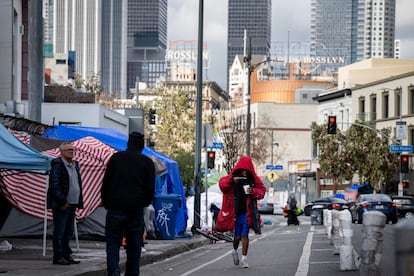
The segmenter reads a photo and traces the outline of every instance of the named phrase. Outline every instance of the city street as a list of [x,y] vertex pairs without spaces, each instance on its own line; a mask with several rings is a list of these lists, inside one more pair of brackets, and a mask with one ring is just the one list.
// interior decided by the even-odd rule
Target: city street
[[[264,215],[264,220],[273,221],[273,225],[264,225],[263,234],[258,236],[251,234],[248,258],[249,268],[244,269],[233,264],[231,253],[231,243],[219,243],[207,245],[163,261],[142,267],[142,275],[149,275],[241,275],[324,275],[328,273],[332,275],[359,275],[359,271],[340,271],[339,255],[333,255],[333,245],[331,245],[323,225],[310,225],[309,217],[300,216],[301,226],[286,226],[286,220],[282,216]],[[382,275],[395,275],[395,264],[393,234],[394,225],[388,224],[384,230],[384,238],[383,253],[381,261]],[[362,225],[353,224],[354,233],[353,242],[355,250],[360,253],[362,241]],[[239,247],[239,255],[241,250]]]

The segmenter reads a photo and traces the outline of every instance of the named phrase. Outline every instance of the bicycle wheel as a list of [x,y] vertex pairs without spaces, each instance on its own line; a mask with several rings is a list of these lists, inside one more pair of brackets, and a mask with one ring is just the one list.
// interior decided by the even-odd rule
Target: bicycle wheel
[[229,242],[232,242],[233,240],[233,235],[229,234],[230,233],[220,232],[214,231],[213,235],[219,239],[222,240]]
[[207,238],[208,238],[213,241],[219,241],[220,239],[216,237],[212,234],[209,232],[201,230],[202,229],[195,228],[195,232],[196,232],[201,235]]

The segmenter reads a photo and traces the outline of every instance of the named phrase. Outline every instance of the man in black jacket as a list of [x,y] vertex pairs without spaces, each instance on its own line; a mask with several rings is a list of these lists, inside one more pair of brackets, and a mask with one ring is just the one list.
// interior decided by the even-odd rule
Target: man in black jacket
[[144,136],[137,132],[132,132],[129,137],[126,151],[117,152],[110,158],[105,173],[101,193],[101,197],[103,205],[107,210],[105,230],[107,262],[107,271],[109,276],[114,275],[120,275],[119,256],[119,252],[123,235],[126,237],[126,248],[127,258],[125,275],[139,275],[139,265],[141,253],[143,229],[143,209],[150,204],[153,199],[155,190],[155,167],[152,160],[141,153],[144,147]]
[[48,209],[52,209],[54,229],[53,232],[53,264],[62,265],[77,264],[81,262],[76,260],[71,257],[72,251],[69,244],[74,235],[74,224],[76,208],[83,209],[82,183],[80,174],[79,163],[73,159],[75,147],[70,143],[66,142],[61,144],[59,149],[62,156],[51,161],[51,172],[49,180],[49,186],[47,198],[47,205]]

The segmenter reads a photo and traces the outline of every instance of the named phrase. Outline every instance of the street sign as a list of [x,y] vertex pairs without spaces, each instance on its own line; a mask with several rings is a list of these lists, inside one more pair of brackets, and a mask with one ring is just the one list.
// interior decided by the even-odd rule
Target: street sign
[[214,143],[210,146],[209,147],[209,148],[218,149],[223,149],[223,143],[219,142],[212,142]]
[[396,136],[397,140],[403,140],[407,139],[407,126],[405,121],[397,121],[396,124]]
[[281,165],[266,165],[266,169],[269,170],[283,170],[283,166]]
[[271,172],[267,175],[267,179],[272,183],[276,181],[279,177],[275,172]]
[[411,145],[391,145],[390,148],[390,152],[394,152],[398,153],[405,152],[412,152],[413,150],[413,146]]

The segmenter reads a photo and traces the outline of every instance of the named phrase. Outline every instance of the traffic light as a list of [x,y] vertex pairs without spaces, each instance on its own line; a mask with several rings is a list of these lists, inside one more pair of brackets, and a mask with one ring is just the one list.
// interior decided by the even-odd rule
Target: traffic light
[[337,125],[336,120],[336,116],[328,116],[328,130],[327,128],[328,134],[336,134]]
[[407,155],[401,155],[400,158],[400,172],[403,173],[408,173],[409,171],[409,156]]
[[409,188],[409,181],[407,180],[403,180],[402,185],[403,189],[405,189]]
[[154,109],[150,109],[149,114],[149,124],[151,125],[155,125],[156,123],[156,110]]
[[208,151],[207,154],[207,168],[209,169],[213,169],[215,166],[215,152],[213,151]]

